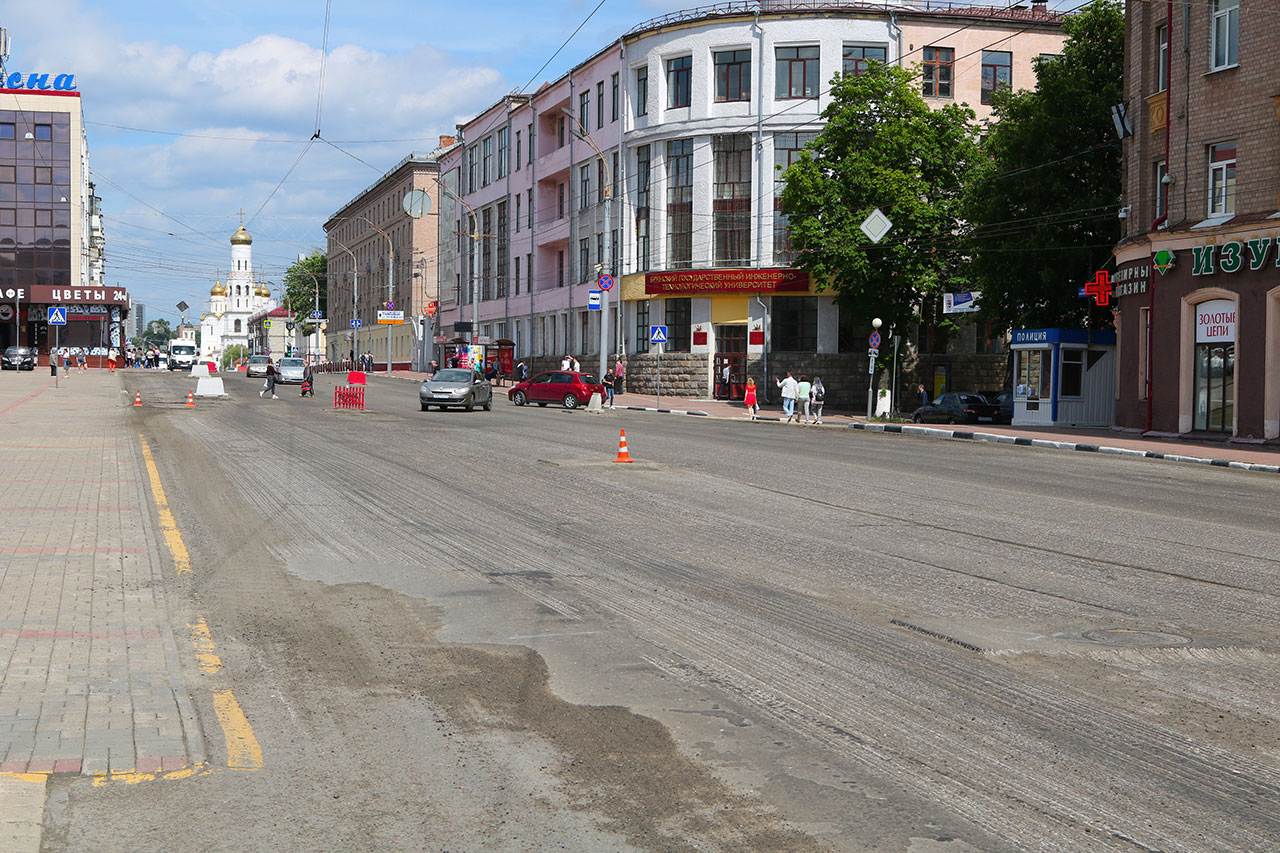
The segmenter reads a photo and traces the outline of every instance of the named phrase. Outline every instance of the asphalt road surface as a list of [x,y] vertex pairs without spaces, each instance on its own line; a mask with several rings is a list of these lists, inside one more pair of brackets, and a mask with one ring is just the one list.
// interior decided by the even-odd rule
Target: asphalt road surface
[[[259,399],[259,383],[232,377],[229,398],[183,408],[150,404],[133,415],[154,456],[193,570],[165,581],[190,613],[201,613],[263,756],[261,769],[230,769],[209,696],[196,695],[211,771],[166,783],[105,785],[54,779],[46,819],[45,849],[816,850],[1280,850],[1280,719],[1277,615],[1280,611],[1280,478],[1143,460],[633,412],[593,414],[511,406],[501,391],[493,412],[419,413],[414,383],[373,379],[368,413],[332,412],[328,377],[310,401],[285,386],[278,401]],[[119,380],[149,401],[180,400],[192,381],[180,376],[130,373]],[[613,464],[619,427],[626,429],[635,465]]]

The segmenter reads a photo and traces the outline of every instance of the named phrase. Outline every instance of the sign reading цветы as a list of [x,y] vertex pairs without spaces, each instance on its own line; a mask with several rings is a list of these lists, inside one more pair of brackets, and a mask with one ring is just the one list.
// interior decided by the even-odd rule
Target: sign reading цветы
[[1233,343],[1236,339],[1237,311],[1235,302],[1227,299],[1216,299],[1200,303],[1194,307],[1196,318],[1196,343]]

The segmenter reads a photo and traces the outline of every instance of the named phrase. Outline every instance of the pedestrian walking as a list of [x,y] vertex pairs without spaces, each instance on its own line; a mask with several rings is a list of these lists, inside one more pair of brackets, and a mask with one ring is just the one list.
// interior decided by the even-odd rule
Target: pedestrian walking
[[77,365],[81,373],[87,372],[87,357],[82,349],[76,356]]
[[529,369],[526,363],[522,360],[516,365],[516,374],[517,380],[522,382],[527,380],[529,376]]
[[263,389],[260,393],[260,398],[270,393],[271,399],[279,399],[275,392],[277,373],[273,362],[268,361]]
[[823,383],[821,377],[815,376],[811,389],[810,395],[811,403],[811,410],[813,419],[812,423],[819,426],[822,422],[822,415],[825,396],[825,388]]
[[746,381],[744,393],[744,405],[749,415],[750,420],[754,421],[757,420],[759,408],[757,397],[757,391],[754,378],[748,377]]
[[796,392],[796,403],[797,407],[796,418],[797,423],[802,424],[807,424],[810,418],[811,406],[811,397],[812,385],[806,375],[801,374]]
[[602,382],[603,387],[605,391],[605,404],[607,408],[614,409],[615,386],[616,377],[611,369],[605,376]]
[[917,397],[918,407],[922,407],[929,404],[930,400],[923,384],[917,384]]
[[790,423],[796,414],[796,397],[799,384],[790,371],[787,371],[784,378],[775,382],[781,390],[783,414],[787,416],[786,422]]
[[314,397],[313,382],[314,377],[312,365],[308,362],[304,367],[303,376],[300,392],[300,397]]

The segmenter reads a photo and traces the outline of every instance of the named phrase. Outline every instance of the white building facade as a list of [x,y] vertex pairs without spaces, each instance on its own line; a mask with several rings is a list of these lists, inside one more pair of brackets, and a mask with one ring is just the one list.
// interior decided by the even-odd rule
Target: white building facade
[[[457,195],[442,205],[440,244],[441,329],[446,339],[465,339],[469,322],[480,341],[511,340],[519,357],[550,364],[569,352],[595,367],[601,339],[599,316],[587,303],[600,271],[614,273],[608,351],[625,355],[629,387],[646,391],[651,371],[650,326],[667,325],[662,386],[676,393],[739,396],[747,375],[759,381],[784,369],[823,375],[837,399],[865,395],[866,318],[841,317],[836,300],[792,266],[785,216],[778,209],[778,175],[821,128],[831,80],[838,74],[857,74],[871,61],[921,66],[922,92],[931,103],[967,102],[984,118],[995,86],[1033,86],[1032,60],[1062,49],[1061,19],[1039,3],[1028,9],[927,9],[907,3],[872,9],[823,2],[820,9],[727,6],[665,16],[642,25],[532,95],[509,96],[460,127],[461,142],[441,156],[441,181]],[[728,367],[732,381],[725,388],[719,381]]]
[[201,356],[219,362],[223,354],[231,345],[239,345],[249,350],[250,339],[249,320],[253,314],[276,307],[267,286],[255,279],[252,258],[252,237],[242,224],[231,237],[231,268],[225,283],[217,280],[211,290],[207,309],[201,316]]

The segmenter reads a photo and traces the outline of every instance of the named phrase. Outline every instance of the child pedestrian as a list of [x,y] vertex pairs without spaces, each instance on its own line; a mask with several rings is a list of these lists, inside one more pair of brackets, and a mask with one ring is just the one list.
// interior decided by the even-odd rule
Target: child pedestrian
[[825,388],[820,377],[815,376],[810,394],[811,400],[811,408],[813,419],[812,423],[819,426],[822,422],[822,415],[825,396]]
[[744,406],[749,414],[750,420],[755,421],[758,415],[759,407],[757,399],[757,391],[754,378],[747,377],[744,394]]

